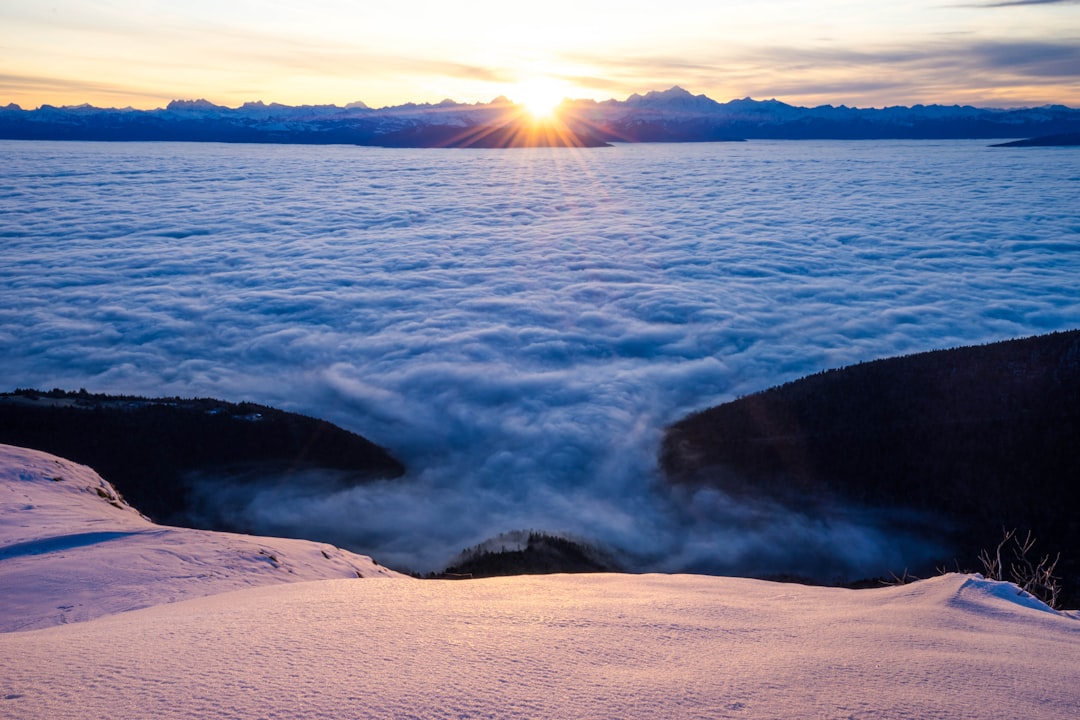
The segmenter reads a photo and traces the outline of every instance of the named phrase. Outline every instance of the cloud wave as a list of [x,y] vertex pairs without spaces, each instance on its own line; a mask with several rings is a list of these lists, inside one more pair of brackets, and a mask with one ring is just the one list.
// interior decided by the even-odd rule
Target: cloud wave
[[260,532],[319,535],[403,569],[434,570],[460,550],[501,532],[531,528],[595,539],[642,568],[729,571],[831,562],[835,573],[859,573],[932,552],[870,512],[841,507],[825,518],[741,505],[717,494],[672,492],[657,477],[655,454],[663,427],[690,411],[822,369],[902,353],[1079,326],[1076,166],[1039,155],[963,142],[823,142],[621,146],[601,150],[405,151],[374,148],[5,142],[0,197],[5,252],[0,257],[0,370],[11,386],[86,388],[92,391],[248,399],[324,417],[387,446],[409,466],[407,478],[337,495],[285,495],[270,487],[237,507]]

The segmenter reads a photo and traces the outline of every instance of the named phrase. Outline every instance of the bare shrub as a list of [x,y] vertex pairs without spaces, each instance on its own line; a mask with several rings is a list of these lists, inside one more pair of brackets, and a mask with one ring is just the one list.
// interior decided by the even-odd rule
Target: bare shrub
[[982,550],[978,558],[984,569],[983,575],[989,579],[1013,582],[1024,592],[1028,593],[1055,609],[1059,609],[1059,598],[1061,591],[1060,578],[1053,574],[1060,559],[1060,552],[1052,560],[1049,555],[1045,555],[1037,562],[1029,555],[1036,544],[1030,529],[1021,541],[1016,529],[1003,530],[1003,538],[994,551]]

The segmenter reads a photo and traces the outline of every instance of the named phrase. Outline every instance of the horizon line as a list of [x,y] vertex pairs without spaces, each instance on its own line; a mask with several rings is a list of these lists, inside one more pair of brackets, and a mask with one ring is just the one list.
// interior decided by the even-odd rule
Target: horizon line
[[[361,100],[354,100],[341,105],[334,103],[304,103],[293,105],[272,100],[248,100],[234,106],[217,103],[204,97],[194,98],[174,98],[164,105],[151,108],[137,108],[130,105],[122,107],[93,105],[87,102],[77,104],[59,105],[43,103],[34,108],[25,108],[14,102],[0,105],[0,109],[16,108],[27,113],[47,108],[62,109],[88,109],[142,112],[150,112],[167,109],[174,104],[204,105],[229,110],[239,110],[251,105],[269,107],[296,108],[327,108],[365,110],[375,112],[412,107],[489,107],[501,105],[520,107],[524,104],[500,95],[489,101],[461,102],[448,97],[436,102],[426,101],[409,101],[398,105],[372,106]],[[777,98],[757,99],[750,95],[719,101],[702,93],[694,93],[677,84],[663,90],[650,90],[632,93],[622,100],[612,97],[604,100],[564,97],[558,105],[600,105],[609,103],[622,104],[629,102],[634,98],[643,98],[679,91],[692,98],[703,98],[719,105],[726,105],[734,102],[777,103],[800,109],[833,108],[846,108],[854,110],[881,110],[897,108],[938,107],[967,107],[984,110],[1017,110],[1060,107],[1074,110],[1078,109],[1064,103],[1049,102],[1036,105],[1015,105],[1001,106],[954,103],[948,104],[940,102],[867,106],[825,103],[816,105],[804,105],[792,104]]]

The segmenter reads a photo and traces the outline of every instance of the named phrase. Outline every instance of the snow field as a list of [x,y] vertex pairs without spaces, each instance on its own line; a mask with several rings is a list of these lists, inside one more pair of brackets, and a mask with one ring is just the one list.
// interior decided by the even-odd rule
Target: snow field
[[467,581],[387,581],[333,580],[253,588],[39,631],[0,634],[0,707],[9,718],[607,718],[850,718],[1070,718],[1080,697],[1080,626],[1075,619],[1017,602],[1012,587],[956,574],[904,586],[862,591],[806,587],[740,579],[693,576],[564,575]]
[[694,575],[561,575],[464,581],[367,580],[355,574],[396,576],[368,559],[321,544],[154,526],[110,494],[112,488],[88,468],[36,451],[0,446],[0,628],[0,711],[9,720],[224,718],[560,718],[1066,718],[1080,705],[1080,617],[1052,611],[1012,585],[954,573],[904,586],[859,591]]
[[90,468],[44,453],[0,444],[0,631],[33,629],[250,586],[327,578],[400,576],[369,559],[323,543],[212,532],[154,525],[125,503],[111,486]]

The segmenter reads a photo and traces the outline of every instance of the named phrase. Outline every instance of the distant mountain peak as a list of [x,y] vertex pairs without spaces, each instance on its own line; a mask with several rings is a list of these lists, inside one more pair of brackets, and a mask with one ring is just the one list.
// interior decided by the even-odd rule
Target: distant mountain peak
[[172,111],[214,110],[218,110],[227,109],[223,106],[217,105],[205,99],[200,98],[195,100],[173,100],[167,105],[166,109]]
[[665,98],[669,99],[698,97],[680,86],[676,85],[664,91],[651,91],[646,95],[647,97],[652,96],[659,98]]
[[677,85],[663,91],[648,91],[643,95],[639,93],[633,93],[627,98],[626,102],[637,102],[646,101],[667,100],[679,98],[692,98],[694,94]]
[[640,107],[660,109],[674,109],[682,112],[689,111],[705,111],[712,110],[718,107],[718,103],[703,94],[696,95],[677,85],[663,91],[650,91],[643,95],[635,93],[627,98],[625,104],[632,107]]
[[726,105],[729,107],[735,107],[782,108],[780,107],[788,108],[793,106],[773,98],[765,100],[757,100],[748,96],[743,98],[729,101]]

